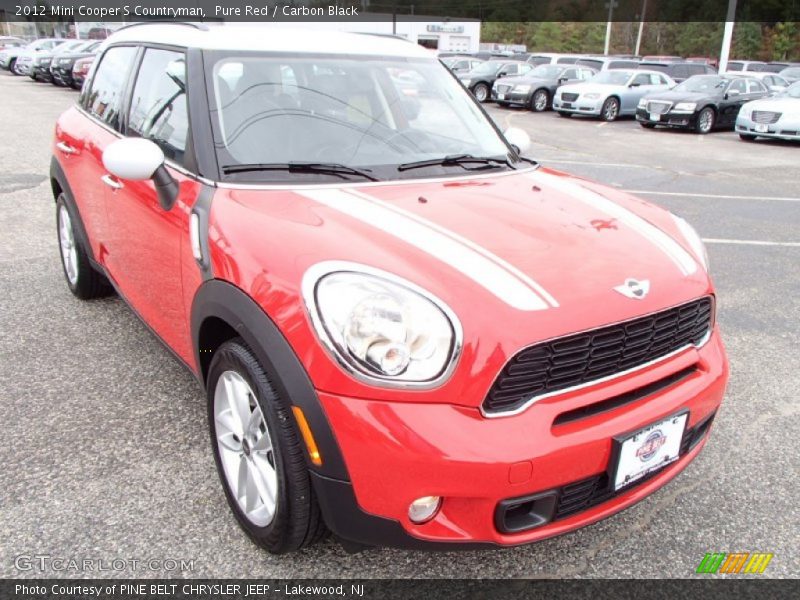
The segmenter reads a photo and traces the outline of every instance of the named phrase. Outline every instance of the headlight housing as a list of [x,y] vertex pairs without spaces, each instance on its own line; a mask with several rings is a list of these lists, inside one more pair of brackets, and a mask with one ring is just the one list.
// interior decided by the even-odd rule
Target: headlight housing
[[471,82],[471,79],[467,78],[463,78],[458,80],[466,87],[470,87],[469,86]]
[[303,279],[303,296],[318,336],[339,363],[354,376],[369,383],[390,387],[432,387],[442,382],[450,375],[461,350],[462,330],[457,317],[443,302],[412,283],[385,272],[361,265],[334,261],[321,263],[308,270]]
[[673,110],[679,112],[693,112],[697,109],[697,104],[693,102],[680,102],[675,105]]
[[738,116],[740,116],[747,119],[751,119],[752,115],[752,108],[747,105],[743,105],[738,114]]
[[590,100],[595,100],[600,98],[601,94],[599,93],[588,93],[584,95],[584,98]]
[[648,101],[644,98],[641,98],[638,103],[637,107],[642,109],[646,108],[647,102]]
[[520,85],[515,85],[512,90],[513,92],[518,93],[526,93],[530,91],[531,87],[531,85],[527,84],[518,84]]
[[700,236],[694,228],[684,219],[672,213],[672,217],[681,233],[688,243],[694,253],[700,260],[707,273],[709,272],[709,260],[706,248]]

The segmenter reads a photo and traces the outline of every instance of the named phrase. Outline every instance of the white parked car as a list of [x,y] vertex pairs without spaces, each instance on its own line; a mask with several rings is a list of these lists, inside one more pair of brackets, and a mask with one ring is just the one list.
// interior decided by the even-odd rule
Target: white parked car
[[796,82],[780,95],[748,102],[741,107],[736,120],[736,130],[742,140],[752,141],[759,137],[769,137],[787,140],[800,141],[800,82]]

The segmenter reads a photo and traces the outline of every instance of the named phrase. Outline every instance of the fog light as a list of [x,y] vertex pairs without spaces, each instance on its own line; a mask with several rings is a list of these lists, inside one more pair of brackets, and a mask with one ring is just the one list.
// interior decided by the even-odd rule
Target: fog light
[[411,521],[418,524],[426,522],[432,519],[438,511],[441,505],[441,497],[437,496],[426,496],[418,499],[410,504],[408,514]]

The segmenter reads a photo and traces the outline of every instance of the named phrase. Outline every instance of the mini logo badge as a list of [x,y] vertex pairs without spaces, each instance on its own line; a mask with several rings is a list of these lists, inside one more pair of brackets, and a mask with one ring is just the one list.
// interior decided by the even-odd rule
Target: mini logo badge
[[650,288],[650,284],[649,280],[637,280],[629,277],[622,285],[612,288],[616,291],[627,297],[635,299],[644,299],[649,292]]

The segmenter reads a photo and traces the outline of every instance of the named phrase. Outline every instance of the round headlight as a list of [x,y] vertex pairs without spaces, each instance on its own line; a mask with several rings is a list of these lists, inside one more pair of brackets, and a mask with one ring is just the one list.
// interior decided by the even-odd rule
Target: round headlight
[[460,350],[461,329],[458,320],[449,308],[432,295],[411,283],[384,272],[355,264],[334,262],[318,264],[307,271],[303,281],[303,294],[317,334],[342,365],[351,373],[360,378],[387,385],[414,386],[430,386],[441,382],[451,371]]

